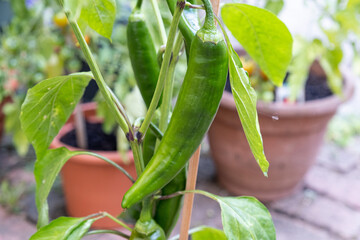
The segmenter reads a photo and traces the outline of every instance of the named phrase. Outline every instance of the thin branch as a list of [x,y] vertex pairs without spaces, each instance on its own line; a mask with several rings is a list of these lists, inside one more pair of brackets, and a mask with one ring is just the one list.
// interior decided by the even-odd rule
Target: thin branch
[[130,236],[126,234],[119,231],[113,230],[93,230],[89,232],[86,235],[104,234],[112,234],[120,236],[124,238],[129,239],[130,237]]
[[131,175],[123,168],[119,165],[111,160],[105,157],[98,154],[92,152],[80,151],[78,152],[76,152],[80,155],[88,155],[93,156],[105,161],[106,162],[110,164],[119,170],[123,173],[128,177],[130,181],[134,183],[135,181]]

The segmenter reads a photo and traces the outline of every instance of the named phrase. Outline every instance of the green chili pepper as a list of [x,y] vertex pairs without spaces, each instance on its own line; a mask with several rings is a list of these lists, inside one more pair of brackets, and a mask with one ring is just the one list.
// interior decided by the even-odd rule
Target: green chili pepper
[[136,222],[135,226],[132,231],[131,235],[129,239],[134,240],[164,240],[166,239],[165,234],[163,230],[156,222],[152,217],[152,200],[150,199],[145,199],[143,202],[143,208],[142,208],[139,220]]
[[[154,218],[157,223],[161,226],[165,233],[168,238],[171,232],[175,226],[178,219],[182,204],[183,200],[183,196],[179,194],[179,196],[164,200],[159,200],[156,206],[156,210]],[[179,174],[165,186],[162,190],[162,195],[169,195],[175,193],[179,191],[185,190],[186,184],[186,170],[184,167]]]
[[212,9],[211,4],[208,0],[204,0],[206,15],[204,26],[197,32],[191,44],[188,67],[172,116],[171,120],[157,151],[135,183],[128,191],[123,198],[122,207],[127,208],[162,188],[174,178],[184,167],[191,156],[200,144],[212,121],[217,111],[224,88],[228,71],[228,61],[227,48],[222,36],[217,30],[214,21],[214,15]]
[[165,234],[161,227],[157,224],[155,220],[152,219],[147,221],[138,220],[133,230],[129,239],[132,240],[164,240],[166,239]]
[[141,1],[138,2],[132,13],[129,18],[128,22],[127,31],[128,46],[130,58],[136,81],[139,88],[142,96],[147,107],[149,106],[153,96],[158,78],[160,69],[158,63],[156,50],[149,30],[144,19],[144,17],[141,11]]

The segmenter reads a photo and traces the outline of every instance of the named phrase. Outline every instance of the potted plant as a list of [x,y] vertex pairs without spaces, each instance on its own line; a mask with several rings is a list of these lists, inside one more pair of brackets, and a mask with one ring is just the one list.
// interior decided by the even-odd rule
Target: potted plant
[[[80,155],[70,158],[61,170],[61,177],[66,206],[66,211],[70,216],[75,217],[85,216],[98,211],[105,211],[115,216],[119,215],[122,211],[121,205],[118,204],[127,190],[132,185],[132,181],[124,174],[118,174],[117,169],[112,165],[107,162],[93,156],[85,155]],[[51,143],[50,147],[54,149],[64,147],[72,151],[92,151],[97,154],[109,159],[127,171],[132,179],[136,178],[136,173],[132,153],[128,150],[121,154],[117,149],[116,138],[115,133],[107,134],[102,130],[103,126],[103,119],[99,118],[96,113],[97,109],[96,103],[92,102],[91,103],[81,104],[81,108],[77,108],[76,111],[81,110],[86,120],[86,146],[79,146],[80,143],[76,140],[78,136],[75,121],[77,112],[73,114]],[[114,228],[118,224],[108,219],[102,219],[94,223],[91,227],[98,228]]]
[[[86,1],[59,1],[63,7],[91,71],[51,78],[40,82],[29,90],[22,108],[21,121],[24,132],[33,145],[37,156],[34,172],[36,181],[36,203],[39,213],[38,230],[30,239],[40,239],[51,236],[52,239],[80,239],[87,234],[110,233],[122,236],[129,239],[166,239],[170,234],[182,204],[182,195],[185,195],[182,226],[180,238],[188,239],[193,193],[202,194],[218,201],[222,209],[222,216],[224,231],[203,227],[191,230],[192,237],[198,239],[209,239],[209,234],[214,239],[275,239],[275,231],[269,212],[259,201],[251,197],[222,197],[206,192],[194,189],[199,155],[199,146],[216,113],[225,84],[228,69],[233,90],[240,93],[238,101],[240,111],[250,113],[247,119],[242,118],[253,138],[249,141],[264,173],[266,175],[268,164],[262,150],[262,142],[257,126],[257,118],[253,95],[249,91],[251,87],[247,76],[224,30],[224,36],[217,30],[214,16],[217,11],[219,2],[214,0],[213,7],[209,0],[202,1],[202,5],[170,0],[166,2],[173,14],[168,35],[166,36],[156,0],[151,2],[163,42],[166,46],[160,59],[161,66],[157,65],[157,51],[151,43],[151,37],[141,12],[142,0],[137,2],[127,24],[128,47],[137,83],[148,109],[145,117],[130,121],[127,111],[106,83],[79,26],[78,21],[82,22],[82,26],[89,26],[103,36],[110,39],[116,12],[116,3],[110,0],[101,0],[88,5]],[[85,151],[75,151],[65,148],[47,149],[70,116],[91,78],[94,78],[104,99],[118,125],[126,135],[132,150],[138,178],[124,196],[120,205],[130,212],[137,204],[141,209],[140,216],[134,218],[136,226],[129,226],[115,216],[103,211],[81,217],[61,217],[49,223],[47,197],[56,177],[67,161],[72,157],[82,155],[91,155],[110,163],[118,169],[118,174],[129,175],[125,169],[101,155]],[[270,64],[267,70],[281,79],[290,60],[292,43],[292,39],[285,25],[272,14],[259,8],[244,4],[226,4],[221,8],[227,20],[227,27],[236,25],[240,18],[251,16],[252,22],[265,35],[255,37],[250,35],[246,38],[249,43],[256,39],[265,47],[271,41],[272,50],[282,49],[277,67]],[[177,58],[180,53],[184,42],[188,57],[188,68],[175,106],[171,115],[172,81]],[[103,218],[107,218],[130,231],[130,235],[121,230],[89,230],[94,222]],[[205,23],[199,23],[197,15],[198,9],[205,9]],[[186,181],[185,166],[190,158],[188,179]],[[250,25],[245,25],[243,31],[246,33]],[[268,38],[269,36],[282,38],[281,40]],[[266,48],[270,57],[271,50]],[[178,28],[182,34],[177,34]]]
[[[351,78],[347,72],[341,74],[339,67],[342,57],[341,45],[350,39],[346,38],[353,29],[347,28],[345,20],[340,16],[355,16],[350,1],[346,7],[338,2],[335,8],[336,12],[331,14],[324,9],[335,9],[329,6],[323,9],[323,14],[320,18],[319,24],[329,38],[329,43],[316,39],[312,41],[307,41],[299,37],[295,40],[294,57],[289,67],[287,79],[283,87],[275,87],[253,61],[249,60],[245,66],[251,76],[252,82],[260,99],[257,105],[260,127],[264,142],[264,148],[271,165],[268,179],[263,179],[257,166],[251,163],[254,159],[248,146],[241,125],[234,119],[236,108],[232,96],[229,92],[224,93],[218,113],[209,132],[209,138],[212,155],[216,165],[218,181],[233,194],[253,195],[264,201],[271,201],[289,195],[302,186],[302,181],[306,173],[314,163],[318,152],[322,144],[328,122],[333,117],[341,103],[349,99],[353,92],[353,86]],[[337,32],[326,28],[321,24],[326,20],[332,19],[336,24],[341,26],[341,31]],[[353,44],[354,50],[357,44]]]

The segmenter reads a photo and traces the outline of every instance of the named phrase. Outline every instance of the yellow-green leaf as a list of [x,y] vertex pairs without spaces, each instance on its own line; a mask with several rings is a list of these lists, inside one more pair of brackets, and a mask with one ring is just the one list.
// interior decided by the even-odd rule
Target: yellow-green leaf
[[61,128],[65,123],[73,111],[84,92],[85,88],[92,77],[92,75],[88,73],[77,73],[71,75],[52,78],[42,81],[28,91],[26,98],[22,106],[20,117],[21,125],[29,141],[33,144],[38,158],[41,158],[50,144]]
[[115,19],[116,15],[116,4],[115,0],[89,0],[83,7],[80,15],[80,19],[87,23],[89,27],[90,27],[98,33],[106,38],[111,39],[112,32]]
[[233,54],[229,58],[229,67],[230,79],[231,87],[236,106],[244,131],[252,152],[263,173],[267,176],[269,164],[264,153],[262,136],[261,136],[256,106],[257,97],[255,91],[252,87],[246,71],[237,64],[240,60],[237,54],[233,50]]
[[29,240],[79,240],[87,233],[90,228],[92,224],[96,219],[75,218],[69,217],[61,217],[54,220],[49,224],[39,229]]
[[289,31],[283,22],[278,19],[274,14],[267,10],[245,4],[233,3],[231,4],[225,4],[222,8],[221,13],[223,21],[233,35],[240,43],[251,57],[257,62],[262,70],[274,84],[281,86],[287,71],[288,64],[290,63],[292,55],[292,37]]

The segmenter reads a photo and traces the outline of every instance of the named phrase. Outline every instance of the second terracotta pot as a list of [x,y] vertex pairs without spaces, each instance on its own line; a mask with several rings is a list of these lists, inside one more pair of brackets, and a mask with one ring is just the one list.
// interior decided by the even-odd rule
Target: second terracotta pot
[[[128,178],[117,169],[102,160],[95,157],[84,155],[78,155],[68,160],[61,172],[63,186],[66,203],[67,212],[70,216],[77,217],[83,217],[101,211],[105,211],[117,217],[123,210],[121,204],[123,196],[132,184]],[[125,164],[117,151],[91,151],[104,156],[120,165],[136,179],[136,173],[132,153],[128,152],[129,158],[129,162]],[[71,119],[70,122],[65,125],[60,131],[58,135],[51,144],[51,148],[56,148],[64,146],[70,150],[75,151],[83,151],[83,149],[76,148],[65,144],[59,140],[67,133],[74,129]],[[109,219],[102,219],[95,222],[91,227],[98,228],[115,228],[120,226]],[[95,105],[91,106],[84,106],[85,116],[92,119],[91,121],[101,121],[93,116]]]
[[259,122],[263,139],[265,153],[270,164],[268,178],[264,177],[251,152],[243,131],[232,95],[226,92],[224,93],[219,110],[209,132],[209,139],[211,151],[216,167],[218,181],[231,193],[237,195],[252,195],[263,201],[272,201],[288,195],[301,185],[302,180],[309,169],[313,164],[322,143],[328,122],[332,118],[340,104],[352,94],[353,88],[350,83],[346,82],[343,99],[333,96],[300,104],[291,105],[259,102],[257,107],[259,118]]

